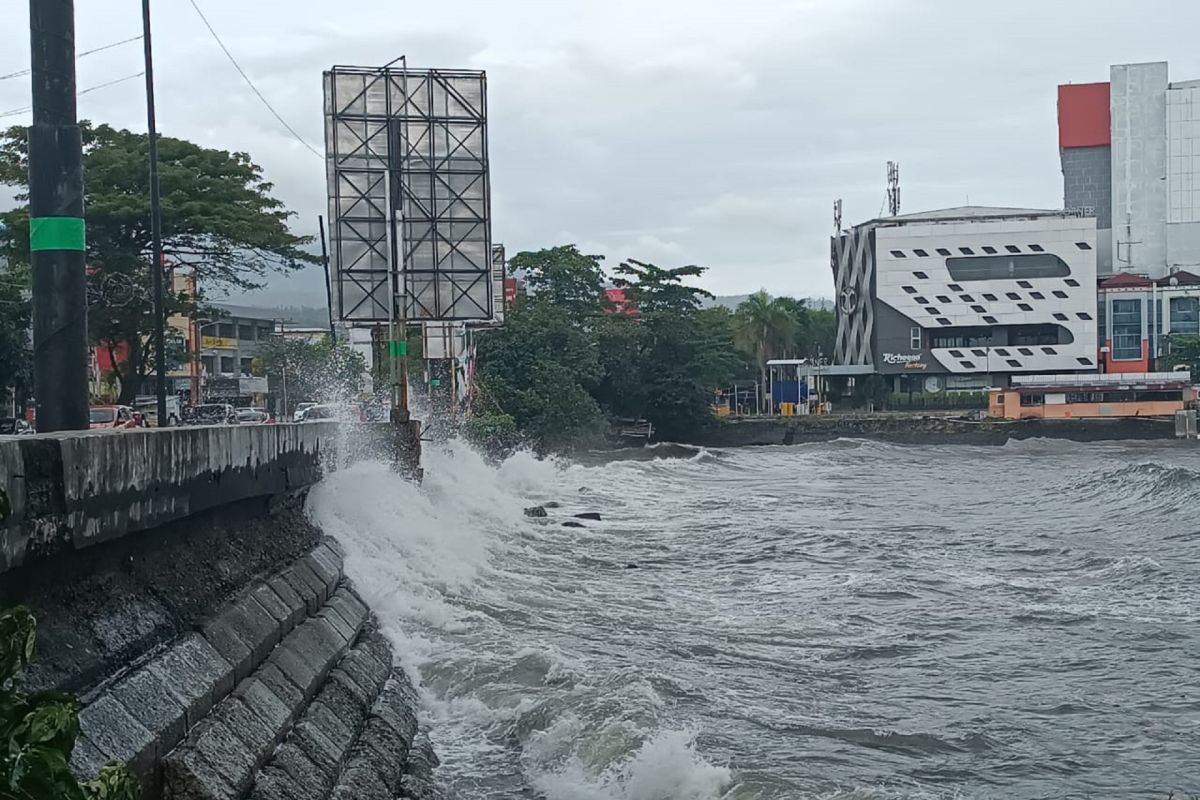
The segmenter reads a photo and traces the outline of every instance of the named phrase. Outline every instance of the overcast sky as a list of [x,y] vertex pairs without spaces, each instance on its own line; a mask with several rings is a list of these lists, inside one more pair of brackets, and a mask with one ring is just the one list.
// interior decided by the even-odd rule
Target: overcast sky
[[[903,211],[965,204],[1059,207],[1062,199],[1056,135],[1055,88],[1058,83],[1105,81],[1110,63],[1168,60],[1172,80],[1200,79],[1200,1],[1170,0],[1112,3],[1093,0],[609,0],[441,0],[423,3],[365,0],[197,0],[226,44],[279,113],[314,147],[323,147],[321,71],[334,63],[378,65],[406,53],[412,66],[488,70],[494,237],[515,251],[572,242],[615,263],[628,256],[667,265],[697,263],[711,268],[703,283],[716,293],[832,294],[827,252],[834,198],[843,197],[846,224],[877,216],[883,208],[886,160],[900,162]],[[186,0],[154,0],[159,131],[213,147],[250,152],[296,215],[294,230],[313,234],[326,202],[324,164],[282,129],[241,80]],[[76,0],[76,44],[79,52],[141,33],[138,0]],[[80,116],[145,131],[142,83],[134,80],[80,96]],[[82,58],[77,69],[81,89],[141,71],[139,42]],[[28,66],[27,4],[9,0],[0,37],[0,75]],[[321,274],[313,271],[275,284],[270,301],[323,301]],[[28,104],[28,77],[0,81],[0,112]],[[28,115],[12,115],[0,123],[27,124]]]

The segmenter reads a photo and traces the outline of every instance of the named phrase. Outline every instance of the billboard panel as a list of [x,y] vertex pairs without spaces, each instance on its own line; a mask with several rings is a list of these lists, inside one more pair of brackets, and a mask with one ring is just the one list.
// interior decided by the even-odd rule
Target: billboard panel
[[407,317],[412,321],[491,320],[493,289],[490,232],[490,195],[486,126],[486,75],[482,71],[340,67],[325,72],[326,153],[330,227],[330,256],[339,318],[350,321],[379,322],[390,319],[393,287],[405,296]]
[[423,358],[431,360],[458,359],[462,357],[465,352],[465,338],[466,329],[464,323],[448,322],[428,322],[422,325],[423,335]]
[[492,249],[492,312],[491,319],[495,322],[503,324],[505,317],[505,304],[506,251],[503,244],[493,244]]

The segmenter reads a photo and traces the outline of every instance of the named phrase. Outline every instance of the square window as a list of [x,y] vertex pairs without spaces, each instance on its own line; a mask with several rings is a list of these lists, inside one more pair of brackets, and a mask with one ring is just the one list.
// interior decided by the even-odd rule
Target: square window
[[1080,285],[1077,280],[1068,278],[1063,281],[1068,286],[1073,287],[1077,287]]
[[911,286],[903,286],[902,289],[905,292],[909,294],[916,294],[917,290]]
[[1083,250],[1090,250],[1092,249],[1091,245],[1085,242],[1076,242],[1075,245],[1078,249]]
[[1044,252],[1043,246],[1036,244],[1030,244],[1026,246],[1032,251],[1035,252]]
[[1087,366],[1091,366],[1093,362],[1089,359],[1084,357],[1078,357],[1077,360],[1081,365]]
[[1042,300],[1044,299],[1044,295],[1042,293],[1034,291],[1029,294],[1031,299]]
[[1092,320],[1092,316],[1088,313],[1084,312],[1078,312],[1077,317],[1082,320]]
[[963,360],[959,363],[967,369],[975,370],[975,366],[973,362],[967,360]]
[[946,326],[950,326],[952,324],[950,320],[945,318],[938,318],[937,321],[940,325]]
[[983,316],[983,321],[990,325],[994,325],[998,323],[998,319],[993,316]]
[[1056,312],[1053,315],[1054,319],[1061,321],[1066,321],[1068,318],[1066,314]]
[[910,349],[917,350],[922,349],[922,344],[923,340],[922,333],[922,329],[918,326],[910,327]]
[[993,302],[997,301],[999,299],[996,295],[989,293],[984,293],[982,296],[986,301]]
[[979,349],[973,349],[972,354],[977,357],[986,357],[987,354],[985,350]]
[[1017,283],[1019,287],[1023,288],[1028,289],[1032,288],[1032,284],[1028,281],[1023,280],[1019,280]]
[[982,314],[986,311],[985,307],[978,305],[972,305],[971,310],[976,313]]
[[982,249],[984,253],[989,254],[996,254],[997,252],[996,248],[991,246],[983,246]]
[[928,275],[926,273],[918,271],[914,271],[913,274],[916,278],[924,280],[928,279]]
[[1030,356],[1034,355],[1032,350],[1028,348],[1020,347],[1022,348],[1018,348],[1018,353],[1025,356]]
[[1053,296],[1057,298],[1064,299],[1068,298],[1068,294],[1065,292],[1060,290],[1056,290],[1052,292]]
[[936,315],[940,313],[936,307],[929,306],[924,309],[925,312],[931,315]]
[[951,251],[945,248],[937,248],[936,252],[942,256],[951,256]]
[[952,292],[962,292],[963,290],[961,286],[957,284],[949,284],[948,287]]
[[1028,312],[1033,310],[1032,306],[1026,303],[1019,303],[1018,306],[1020,310]]
[[927,251],[918,248],[913,251],[916,256],[924,258],[924,257],[928,257]]
[[974,251],[968,247],[960,247],[959,250],[963,255],[974,255]]
[[1015,245],[1005,245],[1006,250],[1010,253],[1016,254],[1021,252],[1019,247]]
[[963,355],[962,351],[958,350],[949,350],[948,352],[951,357],[962,359]]
[[965,302],[971,303],[975,300],[971,295],[967,294],[963,294],[959,297]]
[[941,295],[936,297],[937,301],[944,304],[948,304],[952,302],[948,296]]
[[914,296],[914,301],[919,304],[924,305],[928,303],[927,299],[921,296]]
[[891,250],[890,253],[891,256],[897,259],[906,258],[906,254],[902,251],[898,250]]
[[1010,354],[1007,349],[1001,348],[995,348],[994,351],[996,354],[1007,358]]
[[1057,351],[1051,347],[1042,347],[1042,352],[1047,355],[1057,355]]
[[1007,359],[1006,363],[1011,367],[1015,368],[1019,368],[1022,366],[1020,362],[1014,359]]
[[1007,292],[1006,296],[1009,300],[1013,300],[1015,301],[1020,299],[1020,294],[1012,292]]

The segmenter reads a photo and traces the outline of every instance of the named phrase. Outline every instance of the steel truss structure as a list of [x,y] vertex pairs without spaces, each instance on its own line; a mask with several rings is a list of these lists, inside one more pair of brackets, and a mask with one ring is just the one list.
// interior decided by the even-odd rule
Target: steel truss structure
[[339,318],[351,322],[384,322],[400,317],[412,322],[486,320],[493,319],[495,298],[491,244],[485,72],[476,71],[336,66],[324,74],[327,171],[331,258]]

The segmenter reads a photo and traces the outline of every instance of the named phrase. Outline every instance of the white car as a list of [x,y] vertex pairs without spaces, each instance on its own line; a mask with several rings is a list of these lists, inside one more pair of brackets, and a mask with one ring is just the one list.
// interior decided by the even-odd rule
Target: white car
[[317,403],[311,402],[301,402],[295,408],[293,416],[293,421],[298,422],[302,421],[305,411],[318,405]]

